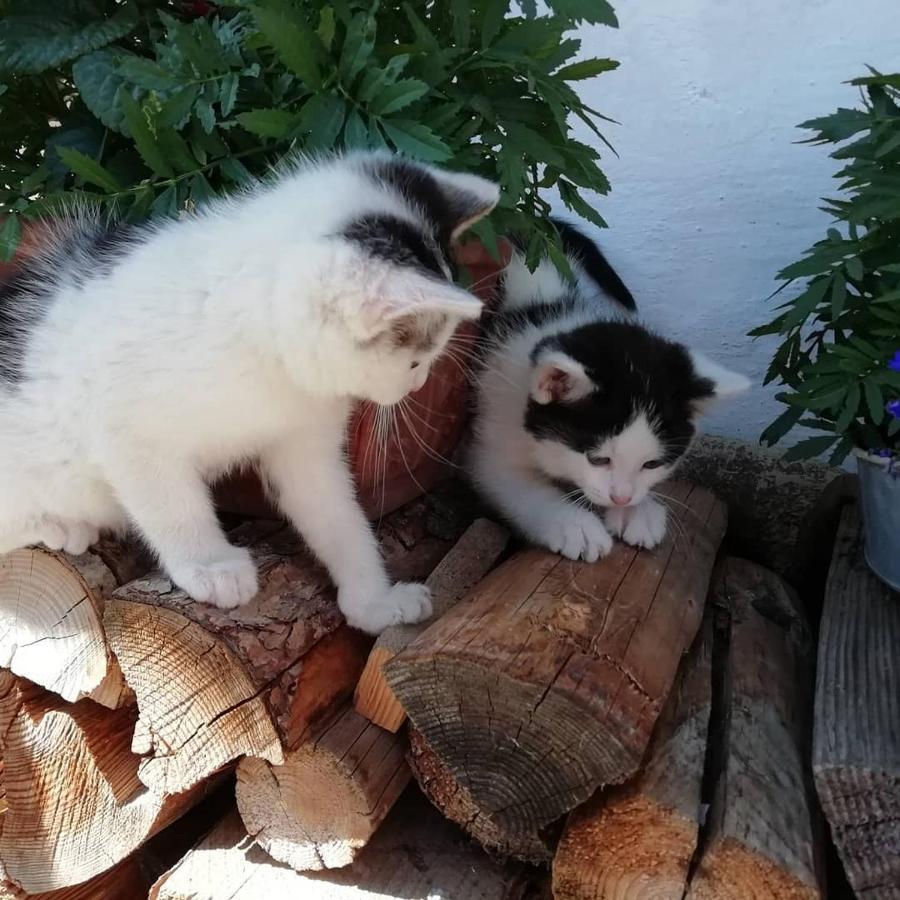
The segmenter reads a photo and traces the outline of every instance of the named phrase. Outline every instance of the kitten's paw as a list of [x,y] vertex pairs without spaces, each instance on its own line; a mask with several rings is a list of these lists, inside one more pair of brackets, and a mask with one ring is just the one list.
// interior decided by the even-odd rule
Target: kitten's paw
[[651,549],[659,545],[666,535],[667,511],[663,505],[652,499],[646,499],[635,507],[613,508],[607,510],[605,521],[611,532],[632,546]]
[[171,567],[169,573],[175,583],[194,599],[224,609],[230,609],[244,605],[254,597],[258,589],[257,571],[249,552],[244,548],[233,547],[228,557],[205,563],[191,562]]
[[89,547],[99,539],[99,531],[96,527],[85,521],[61,519],[54,517],[46,517],[41,520],[40,529],[40,541],[51,550],[60,550],[72,555],[80,555],[86,552]]
[[551,517],[541,527],[540,542],[553,551],[573,560],[581,560],[591,563],[608,554],[612,548],[613,540],[600,518],[590,511],[573,506]]
[[364,596],[360,596],[351,592],[341,591],[339,595],[339,605],[349,625],[371,634],[380,634],[385,628],[400,624],[413,624],[424,620],[431,616],[432,608],[430,590],[426,585],[417,583],[398,583],[379,594]]

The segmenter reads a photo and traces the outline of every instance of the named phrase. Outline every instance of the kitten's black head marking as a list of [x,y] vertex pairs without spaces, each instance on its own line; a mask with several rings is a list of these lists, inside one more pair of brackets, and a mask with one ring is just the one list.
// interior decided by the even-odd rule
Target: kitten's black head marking
[[446,275],[442,267],[443,257],[436,245],[406,220],[387,214],[373,214],[361,218],[348,225],[342,232],[343,237],[356,243],[370,255],[398,265],[415,267],[425,274],[445,279]]
[[645,413],[665,451],[665,462],[673,462],[683,454],[694,434],[695,403],[713,395],[713,383],[696,374],[690,355],[682,345],[661,338],[637,324],[625,322],[596,322],[545,339],[535,350],[536,355],[546,346],[561,351],[579,363],[597,388],[577,401],[540,404],[530,399],[525,414],[525,428],[537,438],[559,441],[577,452],[585,452],[622,431],[640,413]]

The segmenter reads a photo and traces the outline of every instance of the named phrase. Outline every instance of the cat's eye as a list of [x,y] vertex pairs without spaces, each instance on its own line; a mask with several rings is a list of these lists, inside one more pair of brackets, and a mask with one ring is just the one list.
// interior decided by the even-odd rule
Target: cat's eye
[[415,369],[419,367],[421,362],[417,361],[412,361],[410,364],[410,369]]
[[610,457],[606,456],[599,456],[589,455],[588,459],[591,464],[595,466],[605,466],[609,465],[611,461]]
[[643,468],[649,470],[656,469],[664,465],[664,461],[657,459],[648,461],[643,464]]

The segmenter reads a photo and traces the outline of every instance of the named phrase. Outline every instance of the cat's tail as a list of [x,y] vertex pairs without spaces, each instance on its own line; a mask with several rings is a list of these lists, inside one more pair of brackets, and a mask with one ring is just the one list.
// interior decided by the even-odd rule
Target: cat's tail
[[574,286],[563,277],[549,258],[542,259],[536,270],[531,273],[525,263],[524,246],[514,240],[514,252],[503,276],[504,308],[511,309],[528,307],[562,300],[574,291],[587,298],[594,298],[599,293],[609,298],[629,313],[637,310],[633,295],[609,263],[596,243],[571,224],[553,217],[552,221],[560,235],[565,253],[575,278]]

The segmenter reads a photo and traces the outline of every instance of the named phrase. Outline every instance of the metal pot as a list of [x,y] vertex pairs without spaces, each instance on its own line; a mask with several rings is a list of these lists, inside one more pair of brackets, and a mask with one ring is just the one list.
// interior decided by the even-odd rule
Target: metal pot
[[856,450],[865,541],[865,557],[870,568],[882,581],[895,590],[900,591],[900,458],[883,458],[860,450]]

